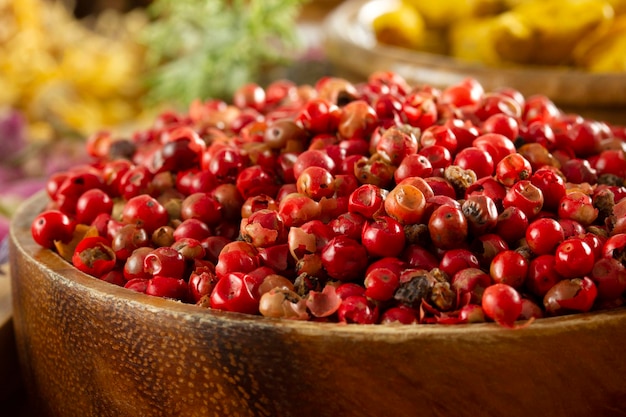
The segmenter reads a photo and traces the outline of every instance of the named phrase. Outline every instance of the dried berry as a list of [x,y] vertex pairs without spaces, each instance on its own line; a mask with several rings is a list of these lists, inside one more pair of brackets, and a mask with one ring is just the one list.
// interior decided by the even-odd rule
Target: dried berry
[[277,318],[365,324],[384,323],[467,323],[493,321],[505,327],[518,327],[515,321],[610,308],[626,303],[626,159],[623,146],[624,128],[561,112],[546,96],[525,97],[511,89],[486,93],[480,83],[470,78],[441,90],[428,86],[412,87],[395,72],[376,72],[359,86],[339,77],[325,77],[313,86],[298,86],[284,79],[265,87],[252,83],[242,85],[229,103],[220,100],[194,101],[187,114],[161,113],[151,128],[118,138],[112,133],[94,135],[86,144],[95,163],[52,175],[46,186],[51,205],[33,220],[30,231],[36,244],[55,251],[80,270],[115,285],[154,296],[170,298],[202,307]]

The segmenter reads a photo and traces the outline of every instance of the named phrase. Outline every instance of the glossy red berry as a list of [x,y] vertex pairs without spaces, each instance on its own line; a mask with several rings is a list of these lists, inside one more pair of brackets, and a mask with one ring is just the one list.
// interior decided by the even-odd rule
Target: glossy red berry
[[154,198],[146,194],[142,194],[131,198],[126,203],[123,208],[121,218],[122,222],[126,224],[133,224],[146,230],[147,233],[150,234],[160,227],[166,225],[169,221],[169,215],[165,207]]
[[539,255],[552,253],[558,244],[559,244],[564,240],[565,236],[561,224],[557,221],[551,218],[540,218],[531,222],[525,232],[526,242],[535,255]]
[[388,309],[383,312],[380,318],[380,324],[391,324],[395,323],[408,324],[413,324],[418,322],[415,312],[411,309],[403,306],[396,307],[392,307]]
[[215,285],[210,296],[210,304],[211,308],[228,311],[249,314],[259,314],[259,301],[260,297],[257,292],[256,281],[252,279],[249,275],[239,272],[225,274]]
[[171,247],[161,247],[155,249],[146,255],[143,261],[144,267],[144,271],[153,276],[162,276],[179,279],[185,277],[186,264],[184,256],[177,250]]
[[[414,153],[403,158],[394,173],[394,178],[397,184],[398,183],[407,178],[412,177],[429,177],[433,172],[433,165],[430,159],[422,153]],[[448,160],[445,166],[449,165],[450,161]]]
[[441,146],[448,150],[452,154],[456,154],[458,147],[458,143],[454,131],[445,125],[435,125],[427,128],[422,133],[419,140],[420,148],[426,148],[432,146]]
[[490,177],[494,171],[494,162],[492,157],[488,152],[477,147],[472,146],[460,150],[454,157],[453,164],[459,166],[464,169],[470,169],[475,172],[477,178]]
[[57,210],[47,210],[37,215],[34,219],[31,225],[31,234],[35,242],[42,247],[50,249],[54,247],[54,242],[57,241],[67,243],[72,239],[75,227],[75,223],[65,214]]
[[506,327],[513,327],[514,323],[519,317],[522,311],[522,299],[519,293],[512,287],[506,284],[498,283],[490,286],[485,289],[482,296],[482,307],[485,314],[497,323]]
[[[517,138],[509,138],[501,134],[495,133],[486,133],[473,140],[472,146],[480,149],[488,153],[491,157],[493,161],[494,167],[506,156],[517,152],[513,141]],[[496,116],[501,116],[501,114]]]
[[280,200],[278,211],[280,217],[284,223],[285,227],[298,227],[309,221],[319,219],[321,215],[321,207],[318,202],[303,194],[297,193],[291,193]]
[[86,191],[97,188],[104,189],[104,181],[97,171],[87,167],[83,167],[66,176],[54,194],[54,199],[60,211],[69,215],[74,215],[78,200]]
[[572,191],[565,194],[560,200],[558,208],[558,216],[561,218],[574,220],[584,226],[587,226],[593,223],[597,218],[599,213],[597,208],[593,204],[591,197],[583,192],[577,191]]
[[505,250],[496,254],[491,261],[489,271],[494,282],[506,284],[516,289],[520,289],[525,282],[528,271],[528,261],[523,255],[516,251],[512,250]]
[[496,227],[498,220],[498,210],[493,200],[489,197],[485,195],[475,194],[470,194],[462,204],[461,208],[464,215],[467,220],[469,231],[473,236],[478,236],[489,232]]
[[475,254],[468,249],[462,248],[452,249],[445,251],[441,257],[438,267],[451,278],[454,277],[457,272],[463,269],[470,268],[479,268],[480,264],[478,259]]
[[369,301],[365,296],[351,295],[342,300],[341,304],[337,310],[338,320],[345,323],[368,324],[374,324],[378,321],[379,313],[378,307]]
[[459,270],[452,276],[451,281],[452,288],[458,292],[462,304],[471,303],[476,304],[480,304],[485,289],[493,284],[493,281],[490,275],[478,268],[474,267],[467,267]]
[[525,284],[526,288],[533,294],[543,298],[548,291],[558,282],[564,278],[558,273],[554,267],[555,261],[554,255],[550,254],[543,254],[532,259],[529,264],[527,278]]
[[399,285],[399,279],[398,275],[389,269],[378,267],[370,270],[365,276],[364,284],[366,297],[370,298],[377,301],[386,301],[391,299]]
[[531,183],[541,190],[544,200],[543,206],[546,210],[555,211],[557,210],[562,197],[565,195],[566,191],[565,180],[554,170],[546,167],[537,169],[532,175],[530,179]]
[[555,270],[565,278],[580,278],[590,273],[594,264],[594,255],[590,246],[583,240],[579,238],[574,237],[566,239],[555,248]]
[[78,199],[76,205],[76,222],[83,224],[90,224],[101,213],[111,214],[114,203],[112,198],[103,190],[96,188],[85,191]]
[[521,180],[526,180],[530,178],[532,174],[532,167],[529,161],[520,154],[518,153],[513,153],[503,157],[495,166],[495,178],[502,184],[508,187]]
[[368,219],[372,219],[376,216],[382,213],[384,209],[385,199],[387,197],[388,191],[372,184],[364,184],[351,193],[348,204],[348,210],[353,213],[357,213]]
[[528,219],[532,219],[539,214],[543,207],[543,203],[544,199],[541,190],[535,186],[528,180],[519,180],[510,187],[502,201],[504,208],[511,207],[517,207],[522,210]]
[[519,134],[519,123],[517,119],[510,115],[502,113],[498,113],[489,117],[483,122],[482,127],[483,131],[490,133],[494,133],[502,135],[511,141],[516,140]]
[[417,137],[410,131],[406,131],[396,127],[391,127],[383,132],[376,145],[376,151],[382,158],[386,162],[393,165],[398,166],[406,157],[417,153],[418,147]]
[[611,149],[602,151],[595,160],[593,167],[596,171],[598,175],[609,174],[615,175],[621,178],[626,178],[626,154],[621,150]]
[[421,190],[408,183],[403,184],[399,184],[392,189],[385,199],[384,204],[385,211],[388,215],[404,225],[420,223],[424,217],[427,207],[426,198]]
[[184,279],[166,276],[154,276],[146,281],[145,291],[146,295],[150,295],[164,298],[168,298],[183,301],[187,301],[189,291],[188,284]]
[[[201,192],[197,192],[190,195],[183,199],[180,209],[181,217],[184,220],[193,218],[201,221],[209,226],[217,225],[223,218],[223,206],[213,194]],[[240,210],[232,210],[236,212]]]
[[251,197],[263,194],[272,197],[274,197],[278,191],[279,187],[276,177],[273,172],[271,172],[259,165],[255,165],[242,169],[238,174],[235,182],[237,189],[244,200]]
[[327,198],[332,197],[335,192],[335,178],[327,169],[315,166],[310,166],[303,170],[301,174],[298,176],[296,184],[298,193],[305,195],[317,201],[323,198]]
[[626,290],[626,268],[619,260],[612,258],[603,258],[596,261],[589,277],[593,281],[597,288],[598,292],[598,299],[609,301],[620,299],[624,294]]
[[334,132],[337,128],[340,122],[342,112],[338,106],[323,98],[317,98],[307,102],[295,118],[296,123],[304,129],[314,134],[327,133]]
[[432,241],[435,247],[442,249],[452,249],[456,247],[467,238],[468,232],[468,223],[461,209],[452,206],[442,205],[435,209],[431,215],[428,222],[428,230]]
[[342,281],[351,281],[363,276],[366,269],[368,260],[366,248],[358,242],[345,236],[337,236],[328,242],[322,250],[321,255],[322,265],[330,277]]
[[218,257],[218,260],[215,269],[217,275],[220,279],[230,273],[237,272],[247,273],[252,271],[260,266],[259,262],[258,251],[254,246],[249,243],[241,241],[235,241],[227,244],[223,247]]
[[361,242],[370,256],[375,258],[382,257],[395,257],[399,256],[405,246],[405,234],[402,225],[397,221],[391,217],[387,216],[380,216],[375,219],[365,224],[362,230],[361,238]]

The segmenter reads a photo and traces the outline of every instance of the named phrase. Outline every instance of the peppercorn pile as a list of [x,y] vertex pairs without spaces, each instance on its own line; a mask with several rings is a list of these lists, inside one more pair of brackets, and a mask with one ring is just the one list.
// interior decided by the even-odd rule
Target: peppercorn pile
[[322,78],[313,86],[279,80],[263,88],[256,84],[241,85],[230,103],[221,100],[193,101],[185,113],[162,112],[151,127],[124,138],[102,131],[86,141],[93,163],[50,176],[47,185],[50,205],[32,221],[32,236],[39,245],[56,251],[82,272],[131,290],[214,309],[288,319],[367,324],[382,323],[467,323],[493,321],[508,327],[519,327],[537,318],[618,307],[623,304],[626,285],[624,258],[626,245],[625,128],[561,112],[546,96],[525,97],[511,88],[487,93],[473,78],[440,90],[427,85],[411,86],[395,73],[375,72],[361,85],[333,77]]

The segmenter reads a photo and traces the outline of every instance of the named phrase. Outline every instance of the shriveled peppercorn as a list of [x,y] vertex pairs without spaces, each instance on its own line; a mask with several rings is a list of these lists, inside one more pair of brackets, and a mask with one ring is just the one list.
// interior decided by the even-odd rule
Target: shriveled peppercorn
[[451,288],[450,283],[446,282],[438,282],[433,285],[431,291],[430,298],[430,302],[435,306],[441,311],[449,311],[453,309],[456,303],[456,292]]
[[407,281],[402,282],[396,291],[393,298],[397,301],[411,308],[418,309],[423,299],[429,299],[434,281],[434,279],[431,274],[425,270],[415,270]]
[[458,196],[464,196],[465,192],[469,186],[476,182],[477,178],[476,174],[470,169],[463,169],[456,165],[449,165],[444,171],[444,178],[452,184]]
[[615,195],[611,190],[607,188],[607,189],[598,190],[593,197],[593,206],[598,209],[598,220],[603,222],[611,217],[613,213],[613,208],[615,204]]
[[430,236],[428,230],[427,224],[411,224],[404,226],[404,232],[407,245],[408,244],[416,244],[424,246],[428,245],[430,242]]
[[136,151],[137,147],[133,141],[126,139],[120,139],[112,142],[109,151],[109,157],[111,160],[120,159],[124,159],[131,160]]
[[318,277],[311,275],[307,273],[302,273],[297,276],[294,282],[294,290],[299,296],[303,297],[307,295],[311,291],[321,291],[323,286],[321,281]]

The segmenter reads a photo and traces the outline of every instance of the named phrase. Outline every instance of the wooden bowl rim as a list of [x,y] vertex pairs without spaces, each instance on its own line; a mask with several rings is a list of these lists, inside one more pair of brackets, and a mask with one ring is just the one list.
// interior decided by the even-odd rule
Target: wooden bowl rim
[[[626,308],[545,318],[537,320],[525,328],[517,329],[504,328],[494,323],[457,324],[451,325],[436,324],[396,325],[366,325],[286,320],[201,308],[194,305],[135,292],[97,279],[79,271],[53,251],[39,247],[33,240],[30,233],[30,225],[36,214],[44,208],[48,199],[46,192],[40,192],[22,203],[16,212],[11,222],[9,235],[11,240],[10,251],[10,258],[23,257],[34,264],[47,276],[68,288],[79,288],[102,302],[123,302],[133,309],[150,311],[154,313],[167,312],[182,320],[189,320],[204,323],[208,326],[218,323],[228,326],[256,326],[288,332],[295,331],[306,334],[322,336],[329,335],[384,340],[415,339],[426,337],[456,338],[460,339],[491,335],[511,335],[511,332],[542,334],[550,334],[584,326],[595,327],[611,322],[616,323],[623,323],[626,316]],[[13,276],[13,280],[19,280],[19,276]],[[14,287],[14,305],[16,303]]]
[[[579,104],[572,99],[574,93],[572,87],[587,86],[584,91],[599,92],[587,98],[585,105],[609,106],[626,104],[626,72],[594,73],[575,68],[530,66],[520,67],[492,67],[476,62],[465,61],[454,57],[420,51],[413,51],[409,49],[377,42],[371,29],[364,27],[360,14],[367,8],[375,6],[388,7],[392,2],[388,0],[347,0],[332,11],[324,21],[325,43],[335,44],[339,49],[347,47],[355,48],[363,58],[371,57],[386,58],[390,63],[400,69],[404,66],[411,67],[406,71],[419,73],[431,79],[435,72],[450,84],[471,76],[479,77],[485,80],[492,78],[511,80],[538,80],[544,83],[553,83],[558,80],[559,91],[564,97],[549,97],[559,103],[571,105]],[[345,63],[353,69],[358,67],[359,62]],[[607,89],[607,85],[621,87]]]

